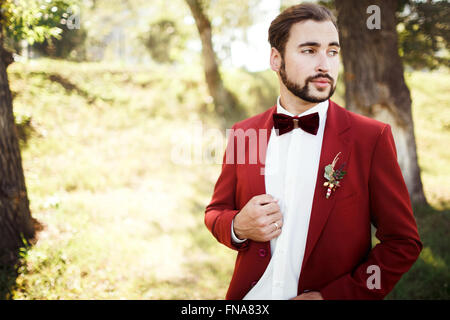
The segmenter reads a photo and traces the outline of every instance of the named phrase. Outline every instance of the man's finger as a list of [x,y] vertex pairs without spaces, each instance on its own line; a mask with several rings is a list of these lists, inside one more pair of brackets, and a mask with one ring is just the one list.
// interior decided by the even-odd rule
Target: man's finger
[[282,230],[283,229],[277,228],[276,228],[275,224],[270,225],[273,227],[273,231],[268,235],[268,240],[271,240],[278,237],[281,234]]
[[274,198],[274,197],[269,194],[263,194],[256,197],[256,204],[262,205],[278,201],[278,200]]
[[282,219],[278,219],[273,222],[272,223],[279,229],[281,229],[283,225],[283,221]]
[[280,209],[277,203],[276,202],[272,202],[267,204],[266,204],[262,206],[262,209],[265,214],[268,215],[274,214],[280,211]]

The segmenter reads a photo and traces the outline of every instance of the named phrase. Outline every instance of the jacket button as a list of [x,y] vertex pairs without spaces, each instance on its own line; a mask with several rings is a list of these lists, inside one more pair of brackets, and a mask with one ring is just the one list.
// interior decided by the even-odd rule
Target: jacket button
[[256,285],[257,281],[253,281],[251,284],[251,287],[254,287]]
[[260,257],[265,257],[267,253],[265,249],[259,249],[259,251],[258,252]]

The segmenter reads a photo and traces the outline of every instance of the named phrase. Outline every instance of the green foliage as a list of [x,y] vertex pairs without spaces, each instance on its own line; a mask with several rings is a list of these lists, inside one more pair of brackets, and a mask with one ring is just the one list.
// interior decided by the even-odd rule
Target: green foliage
[[154,61],[162,63],[169,63],[174,62],[177,58],[180,59],[181,57],[180,51],[184,50],[185,43],[187,38],[176,21],[165,18],[150,24],[149,31],[143,33],[140,37],[146,47],[149,51]]
[[59,58],[64,58],[68,60],[82,61],[86,59],[86,46],[85,42],[87,38],[87,34],[86,30],[82,27],[79,29],[67,29],[66,27],[62,27],[62,31],[60,35],[59,39],[53,38],[46,39],[41,43],[36,43],[33,45],[33,49],[45,56]]
[[[397,27],[399,54],[404,64],[409,67],[415,70],[426,69],[434,70],[441,66],[450,67],[450,54],[448,50],[450,37],[450,2],[445,0],[441,1],[399,0],[397,12]],[[334,0],[321,0],[318,3],[327,7],[335,13],[334,8]]]
[[4,36],[16,43],[22,40],[26,40],[30,44],[37,42],[42,42],[46,39],[55,38],[60,39],[62,31],[62,23],[63,19],[67,18],[67,13],[71,7],[79,2],[78,0],[5,0],[1,8],[0,22]]
[[32,123],[32,119],[30,115],[28,114],[22,114],[14,113],[15,120],[17,132],[17,135],[21,144],[26,144],[27,141],[31,134],[33,130]]
[[399,52],[405,64],[415,69],[423,69],[421,68],[435,69],[442,65],[450,68],[450,55],[448,49],[450,38],[450,2],[445,1],[422,2],[409,0],[404,2],[398,13],[398,30]]

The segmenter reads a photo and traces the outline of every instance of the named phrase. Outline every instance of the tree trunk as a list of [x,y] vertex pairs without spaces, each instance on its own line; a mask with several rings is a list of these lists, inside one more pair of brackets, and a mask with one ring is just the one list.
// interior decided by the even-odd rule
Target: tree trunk
[[[397,149],[398,159],[412,202],[418,204],[426,204],[417,158],[414,128],[411,110],[411,101],[410,92],[404,80],[402,62],[398,52],[395,14],[398,2],[397,0],[334,0],[338,14],[338,22],[345,74],[346,100],[347,107],[351,110],[387,123],[391,125]],[[366,13],[367,8],[372,5],[377,5],[380,9],[380,29],[369,29],[366,23],[367,19],[375,13]]]
[[[29,240],[35,236],[34,221],[30,213],[20,152],[16,131],[12,107],[12,99],[7,76],[5,61],[0,58],[0,266],[9,264],[16,261],[18,249],[24,245],[24,241]],[[0,57],[7,56],[4,51],[0,37]]]
[[209,93],[213,99],[216,110],[219,114],[224,116],[231,115],[238,109],[238,104],[237,100],[232,93],[225,88],[220,73],[215,52],[213,48],[212,37],[211,24],[203,9],[203,8],[199,0],[185,0],[188,5],[195,20],[202,44],[202,52],[204,63],[204,71]]

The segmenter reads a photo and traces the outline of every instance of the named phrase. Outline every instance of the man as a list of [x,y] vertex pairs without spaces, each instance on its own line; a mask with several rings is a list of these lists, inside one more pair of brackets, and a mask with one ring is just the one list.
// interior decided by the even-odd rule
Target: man
[[[287,9],[272,22],[269,31],[269,41],[271,45],[270,64],[279,77],[280,93],[277,105],[260,114],[235,124],[229,138],[221,173],[215,186],[214,193],[205,213],[205,224],[217,240],[238,252],[235,268],[227,294],[227,299],[382,299],[389,293],[400,278],[416,260],[422,248],[407,189],[397,162],[395,145],[389,125],[348,111],[329,100],[335,90],[338,74],[340,48],[336,20],[330,11],[318,5],[304,3]],[[380,242],[373,248],[371,242],[371,223],[377,228],[376,235]],[[254,154],[260,155],[258,161],[254,161]]]

